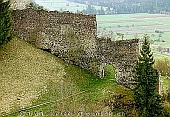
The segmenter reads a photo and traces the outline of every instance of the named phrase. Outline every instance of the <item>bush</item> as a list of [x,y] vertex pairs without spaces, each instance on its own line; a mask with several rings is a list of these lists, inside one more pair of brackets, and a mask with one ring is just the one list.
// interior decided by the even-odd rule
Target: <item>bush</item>
[[131,117],[138,117],[138,115],[136,111],[134,100],[128,97],[127,95],[123,94],[119,93],[121,94],[116,94],[110,95],[112,96],[108,98],[110,99],[106,99],[102,101],[105,103],[105,106],[108,106],[113,113],[116,114],[121,113],[124,115],[122,116]]
[[159,30],[155,30],[155,33],[159,33],[160,31]]
[[166,59],[160,59],[156,61],[154,65],[154,69],[155,68],[160,71],[161,75],[164,76],[169,76],[170,78],[170,61]]
[[34,2],[32,2],[30,3],[26,5],[25,4],[26,8],[28,8],[39,9],[39,10],[43,9],[43,6],[40,6]]
[[169,89],[167,90],[166,91],[163,95],[166,101],[170,103],[170,90]]
[[12,28],[11,12],[9,9],[10,7],[10,1],[5,2],[2,0],[0,2],[0,12],[1,10],[0,15],[0,47],[1,49],[3,45],[9,42],[12,38],[11,30]]

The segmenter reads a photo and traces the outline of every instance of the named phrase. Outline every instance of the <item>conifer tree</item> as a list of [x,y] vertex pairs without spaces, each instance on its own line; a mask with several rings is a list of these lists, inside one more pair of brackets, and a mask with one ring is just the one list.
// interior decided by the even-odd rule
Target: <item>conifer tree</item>
[[144,37],[144,41],[141,48],[140,53],[135,71],[135,75],[134,79],[135,83],[135,88],[133,89],[134,95],[134,99],[137,110],[138,113],[140,117],[161,117],[163,114],[162,98],[161,97],[156,90],[157,88],[157,84],[159,81],[159,75],[157,70],[152,67],[153,63],[154,65],[153,53],[151,53],[151,51],[149,42],[149,38],[146,34]]
[[9,7],[10,9],[10,1],[8,1],[4,2],[4,0],[0,0],[0,48],[5,44],[10,41],[11,37],[11,31],[12,27],[11,29],[12,25],[11,18],[11,13]]

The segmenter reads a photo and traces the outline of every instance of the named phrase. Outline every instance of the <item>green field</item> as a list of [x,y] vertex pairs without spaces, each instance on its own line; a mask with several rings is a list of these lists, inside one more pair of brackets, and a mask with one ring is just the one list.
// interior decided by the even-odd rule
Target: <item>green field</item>
[[156,54],[154,52],[153,56],[154,54],[154,59],[157,60],[163,60],[168,59],[166,60],[170,61],[170,56],[166,55]]
[[[143,35],[147,33],[150,37],[151,39],[156,40],[157,40],[160,38],[160,40],[164,40],[166,42],[157,42],[155,41],[155,44],[159,44],[163,46],[164,47],[170,47],[170,25],[169,18],[170,20],[170,15],[160,14],[150,14],[140,13],[138,14],[125,14],[107,15],[97,15],[98,33],[100,35],[110,35],[111,31],[112,32],[112,36],[116,39],[118,39],[118,35],[117,37],[116,32],[125,34],[124,39],[140,38],[144,36]],[[159,38],[159,33],[155,33],[156,30],[162,31],[164,33],[161,33],[161,38],[160,36]]]

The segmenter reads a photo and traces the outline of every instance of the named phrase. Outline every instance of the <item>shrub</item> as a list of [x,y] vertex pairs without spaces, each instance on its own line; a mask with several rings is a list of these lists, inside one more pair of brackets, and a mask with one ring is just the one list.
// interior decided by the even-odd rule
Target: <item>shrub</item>
[[160,59],[156,61],[154,65],[154,69],[155,68],[160,71],[161,75],[164,76],[169,76],[170,78],[170,61],[166,59]]
[[11,33],[12,26],[11,13],[9,9],[10,7],[10,1],[5,2],[2,0],[0,2],[0,48],[5,44],[9,42],[12,38]]

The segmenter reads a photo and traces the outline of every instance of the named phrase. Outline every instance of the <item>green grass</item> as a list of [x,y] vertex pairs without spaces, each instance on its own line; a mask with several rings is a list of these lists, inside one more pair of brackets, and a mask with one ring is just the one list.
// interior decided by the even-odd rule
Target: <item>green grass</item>
[[19,108],[23,108],[32,105],[32,100],[37,99],[41,95],[46,92],[47,88],[45,84],[49,82],[49,80],[53,80],[53,82],[57,82],[63,77],[64,73],[62,64],[59,62],[60,60],[48,53],[42,51],[33,47],[32,45],[28,44],[25,42],[18,39],[14,39],[4,47],[0,52],[0,84],[1,88],[0,95],[1,99],[0,104],[0,111],[3,112],[9,112],[13,110],[17,107]]
[[163,90],[165,90],[169,89],[170,91],[170,79],[169,79],[164,76],[161,77],[162,79]]
[[41,111],[49,117],[51,112],[71,112],[75,115],[80,111],[86,112],[90,112],[109,111],[109,108],[105,106],[103,100],[108,99],[111,95],[116,94],[127,94],[127,97],[124,99],[132,98],[132,92],[128,89],[122,86],[117,84],[114,80],[114,75],[115,69],[111,66],[107,66],[106,71],[106,76],[102,79],[101,79],[85,70],[73,65],[69,65],[51,54],[38,49],[31,45],[19,39],[15,38],[8,43],[0,52],[0,91],[0,97],[1,95],[0,103],[0,110],[1,116],[11,117],[20,116],[19,110],[23,112],[27,117],[29,113],[39,112]]
[[161,59],[165,60],[166,59],[170,61],[170,56],[166,55],[157,54],[153,54],[155,60],[160,60],[158,59],[162,60]]

